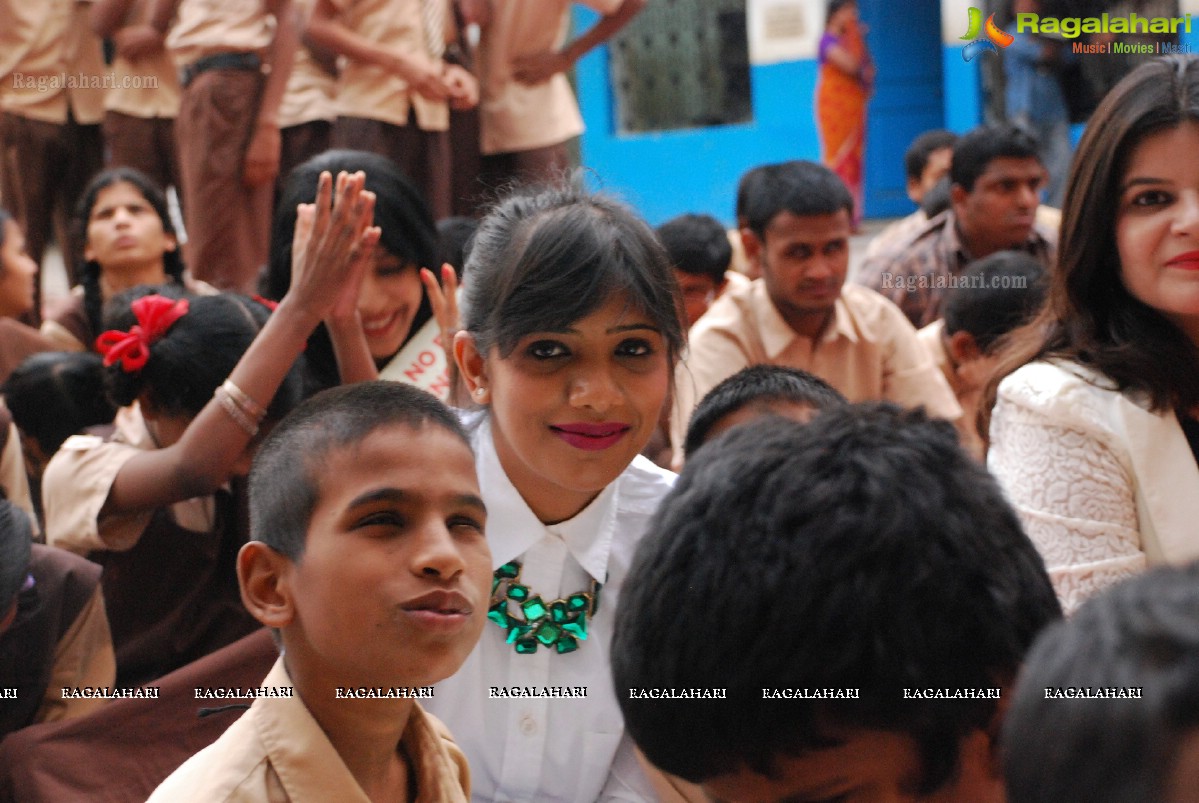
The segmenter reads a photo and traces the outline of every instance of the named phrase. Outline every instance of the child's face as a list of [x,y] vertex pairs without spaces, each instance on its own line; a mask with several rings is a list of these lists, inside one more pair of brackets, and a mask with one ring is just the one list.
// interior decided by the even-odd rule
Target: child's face
[[717,296],[719,289],[710,276],[692,274],[675,269],[675,274],[682,296],[685,316],[684,321],[684,328],[688,329],[706,312]]
[[486,358],[480,383],[488,390],[496,449],[507,475],[535,514],[544,521],[557,521],[572,517],[625,469],[646,444],[654,430],[667,393],[671,370],[664,333],[646,314],[629,305],[625,296],[613,296],[599,309],[569,326],[565,331],[532,333],[520,339],[511,353],[502,359],[495,347]]
[[924,801],[929,803],[1004,803],[1003,785],[992,768],[989,756],[990,740],[979,731],[967,736],[962,745],[959,774],[930,794],[921,794],[922,761],[914,739],[907,735],[883,731],[853,730],[841,735],[841,744],[826,749],[811,751],[800,757],[777,756],[778,776],[769,778],[746,769],[710,779],[701,785],[715,803],[889,803],[900,801]]
[[25,251],[25,237],[16,222],[10,219],[4,223],[4,241],[0,254],[0,317],[19,317],[33,308],[34,302],[34,285],[39,267]]
[[377,360],[385,360],[395,355],[408,335],[423,297],[423,290],[417,267],[400,259],[379,246],[376,250],[373,266],[365,273],[359,294],[358,311],[371,356]]
[[128,182],[118,181],[101,190],[97,195],[89,216],[84,256],[89,261],[95,261],[107,272],[133,271],[162,266],[163,254],[177,249],[175,236],[165,232],[162,220],[155,209],[136,186]]
[[320,462],[319,499],[310,521],[305,549],[299,561],[286,567],[286,579],[293,601],[293,619],[283,634],[288,651],[303,653],[333,685],[427,686],[454,674],[473,648],[485,621],[491,575],[490,554],[484,535],[485,513],[470,449],[457,436],[434,424],[425,424],[419,431],[400,424],[375,430],[356,447],[332,451]]

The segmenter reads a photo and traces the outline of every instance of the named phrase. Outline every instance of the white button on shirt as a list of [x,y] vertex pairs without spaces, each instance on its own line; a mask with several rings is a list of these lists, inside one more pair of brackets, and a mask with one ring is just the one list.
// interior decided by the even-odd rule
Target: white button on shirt
[[[635,757],[617,703],[608,663],[615,609],[632,556],[658,503],[671,487],[676,476],[640,456],[585,509],[569,521],[546,527],[530,510],[503,471],[493,444],[488,420],[467,420],[476,424],[472,437],[482,493],[488,512],[487,534],[495,568],[514,560],[522,562],[521,582],[548,601],[589,589],[593,578],[603,583],[599,610],[588,622],[588,637],[574,653],[560,654],[541,645],[534,654],[519,654],[505,641],[506,631],[489,621],[478,644],[458,673],[436,686],[434,698],[421,704],[448,726],[471,765],[472,801],[557,801],[583,803],[595,801],[653,802],[656,798]],[[489,698],[489,687],[585,687],[586,698]]]

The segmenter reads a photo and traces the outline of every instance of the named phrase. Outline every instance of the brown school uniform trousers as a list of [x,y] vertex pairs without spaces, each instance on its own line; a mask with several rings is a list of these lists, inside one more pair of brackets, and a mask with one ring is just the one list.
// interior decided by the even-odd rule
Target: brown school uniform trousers
[[410,111],[408,125],[399,126],[378,120],[354,117],[338,117],[333,132],[333,147],[368,151],[384,156],[394,161],[422,192],[435,218],[439,220],[451,216],[453,212],[451,171],[452,167],[451,145],[448,131],[426,131],[418,128],[414,106]]

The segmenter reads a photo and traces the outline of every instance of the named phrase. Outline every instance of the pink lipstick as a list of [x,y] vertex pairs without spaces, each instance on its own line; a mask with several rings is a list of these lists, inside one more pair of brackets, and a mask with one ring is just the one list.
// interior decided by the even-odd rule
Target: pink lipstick
[[631,429],[630,425],[619,422],[603,422],[597,424],[582,422],[550,426],[551,431],[575,448],[591,451],[596,451],[608,448],[617,443]]

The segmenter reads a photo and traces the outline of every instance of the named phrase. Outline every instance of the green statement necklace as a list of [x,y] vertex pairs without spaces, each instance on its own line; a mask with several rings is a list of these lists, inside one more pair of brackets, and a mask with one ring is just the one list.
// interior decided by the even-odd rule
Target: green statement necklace
[[[587,638],[587,621],[598,609],[601,584],[593,579],[589,591],[576,593],[547,603],[527,586],[520,583],[521,564],[515,560],[498,568],[494,573],[488,618],[507,632],[506,642],[513,645],[517,654],[534,654],[540,644],[547,648],[554,647],[560,655],[578,650],[579,642]],[[509,603],[516,603],[517,611],[513,612]]]

